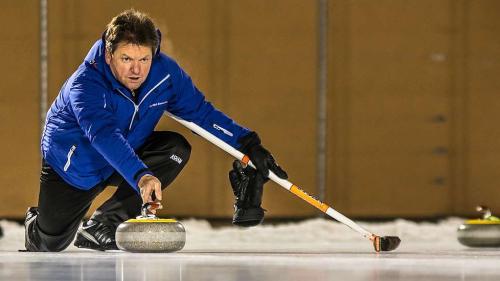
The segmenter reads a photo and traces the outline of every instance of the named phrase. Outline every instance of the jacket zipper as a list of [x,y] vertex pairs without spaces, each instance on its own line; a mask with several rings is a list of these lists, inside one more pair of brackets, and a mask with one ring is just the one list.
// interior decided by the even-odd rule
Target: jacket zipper
[[76,149],[76,147],[77,146],[73,145],[72,146],[68,152],[67,157],[67,161],[63,169],[64,171],[65,172],[66,172],[71,164],[71,158],[73,154]]
[[119,93],[132,103],[132,104],[134,107],[134,112],[132,116],[131,120],[129,124],[129,130],[130,130],[133,124],[133,122],[141,104],[150,94],[153,91],[171,76],[169,74],[160,81],[151,89],[150,89],[139,103],[140,104],[135,104],[135,102],[126,95],[119,89],[117,89]]

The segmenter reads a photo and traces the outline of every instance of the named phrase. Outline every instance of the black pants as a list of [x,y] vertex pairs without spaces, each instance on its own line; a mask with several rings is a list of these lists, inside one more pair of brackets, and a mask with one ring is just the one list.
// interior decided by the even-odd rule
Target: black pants
[[[113,185],[118,187],[115,193],[92,214],[92,219],[116,227],[122,222],[140,214],[142,199],[124,179],[116,172],[111,177],[87,191],[81,190],[68,184],[44,161],[42,165],[41,174],[38,213],[35,224],[35,232],[29,234],[40,236],[30,240],[40,242],[36,249],[27,249],[31,251],[60,251],[65,249],[73,240],[80,223],[96,196],[103,191],[106,186]],[[173,181],[183,168],[189,159],[191,148],[186,139],[178,133],[172,132],[153,132],[144,145],[136,152],[141,159],[161,182],[163,190]],[[181,164],[177,157],[181,159]]]

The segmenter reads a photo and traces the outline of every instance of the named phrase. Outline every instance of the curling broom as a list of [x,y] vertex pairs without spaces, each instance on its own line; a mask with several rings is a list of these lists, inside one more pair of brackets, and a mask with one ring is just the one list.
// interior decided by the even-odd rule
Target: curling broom
[[[379,236],[372,233],[357,224],[353,221],[326,204],[313,197],[294,184],[277,176],[271,171],[269,171],[269,179],[286,189],[311,205],[317,208],[326,214],[361,234],[372,242],[376,252],[385,251],[391,251],[397,248],[401,241],[399,237],[395,236]],[[216,137],[204,129],[193,123],[182,119],[168,112],[164,113],[189,129],[215,145],[228,153],[242,162],[255,168],[249,157]]]

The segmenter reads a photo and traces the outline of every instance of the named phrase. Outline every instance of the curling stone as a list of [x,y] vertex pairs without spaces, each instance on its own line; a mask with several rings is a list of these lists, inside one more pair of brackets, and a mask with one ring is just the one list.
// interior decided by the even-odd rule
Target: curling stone
[[145,210],[149,209],[146,203],[142,210],[142,214],[135,219],[130,219],[119,225],[116,231],[115,237],[117,246],[121,250],[131,252],[173,252],[181,250],[185,246],[186,236],[185,229],[181,223],[173,219],[161,219],[151,214],[146,214]]
[[464,224],[460,225],[457,231],[457,237],[459,242],[464,245],[470,247],[500,247],[500,220],[498,217],[492,216],[490,210],[487,208],[482,206],[478,206],[476,210],[483,213],[483,218],[481,219],[467,220]]

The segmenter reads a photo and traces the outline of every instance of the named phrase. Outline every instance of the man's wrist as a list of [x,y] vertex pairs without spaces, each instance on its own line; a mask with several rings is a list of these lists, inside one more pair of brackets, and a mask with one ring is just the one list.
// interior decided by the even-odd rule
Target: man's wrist
[[252,148],[261,144],[261,142],[260,138],[257,133],[252,131],[248,134],[240,138],[238,141],[241,144],[238,150],[243,153],[248,154]]

